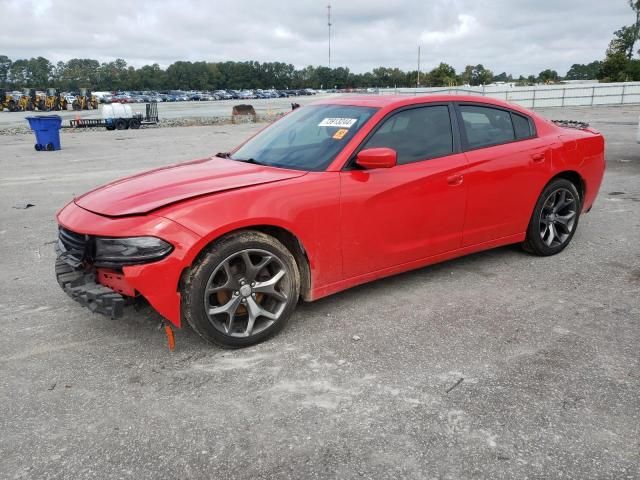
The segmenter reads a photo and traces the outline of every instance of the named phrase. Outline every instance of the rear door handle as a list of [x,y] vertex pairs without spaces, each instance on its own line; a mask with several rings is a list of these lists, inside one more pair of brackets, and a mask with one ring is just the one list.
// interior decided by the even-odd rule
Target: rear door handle
[[536,153],[531,155],[531,159],[534,160],[532,161],[538,163],[544,161],[545,157],[545,154],[543,153]]
[[463,182],[463,175],[452,175],[447,178],[447,183],[452,186],[456,186],[462,184]]

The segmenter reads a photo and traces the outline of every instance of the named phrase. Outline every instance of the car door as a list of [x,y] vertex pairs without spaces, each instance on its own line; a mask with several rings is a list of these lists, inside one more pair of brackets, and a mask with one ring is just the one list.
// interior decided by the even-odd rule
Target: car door
[[460,152],[459,139],[452,105],[442,104],[406,108],[386,116],[359,149],[386,147],[396,150],[398,163],[395,167],[365,170],[359,168],[352,162],[341,174],[341,230],[344,276],[348,278],[410,262],[461,247],[466,195],[466,186],[463,175],[467,165],[466,157]]
[[470,246],[525,232],[536,200],[549,177],[551,166],[551,141],[537,137],[533,120],[526,116],[506,109],[478,104],[460,104],[456,106],[463,148],[468,161],[468,169],[465,174],[468,199],[463,238],[463,246]]

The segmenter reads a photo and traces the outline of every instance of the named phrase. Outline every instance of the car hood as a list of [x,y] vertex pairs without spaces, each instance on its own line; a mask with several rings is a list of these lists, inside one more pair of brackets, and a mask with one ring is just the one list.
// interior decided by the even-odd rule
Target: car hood
[[167,205],[195,197],[256,185],[280,181],[301,176],[308,172],[256,165],[217,157],[210,158],[172,165],[124,178],[99,187],[76,198],[75,203],[83,209],[105,216],[121,216],[143,214]]

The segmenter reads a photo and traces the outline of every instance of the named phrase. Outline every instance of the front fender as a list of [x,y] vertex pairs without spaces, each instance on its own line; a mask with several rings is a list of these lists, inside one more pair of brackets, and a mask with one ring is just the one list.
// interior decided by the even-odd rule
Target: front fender
[[269,185],[261,185],[190,200],[155,212],[182,225],[200,237],[187,254],[185,261],[191,264],[205,247],[224,235],[237,230],[262,226],[277,227],[287,231],[297,238],[307,254],[312,283],[315,287],[338,281],[342,275],[342,265],[339,212],[340,196],[340,185],[338,172],[313,172],[301,177]]

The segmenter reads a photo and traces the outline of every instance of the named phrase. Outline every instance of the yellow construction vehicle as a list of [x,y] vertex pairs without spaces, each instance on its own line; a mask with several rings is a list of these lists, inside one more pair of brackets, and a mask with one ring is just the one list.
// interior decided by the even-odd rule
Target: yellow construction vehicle
[[21,111],[21,108],[26,107],[28,101],[24,99],[22,94],[17,93],[13,92],[0,91],[0,111],[6,109],[11,112]]
[[35,94],[35,100],[34,104],[38,111],[47,111],[46,104],[47,96],[45,92],[40,91],[36,91]]
[[35,89],[31,89],[25,88],[19,98],[17,102],[17,111],[32,111],[36,109],[37,103],[36,94]]
[[58,104],[59,108],[56,110],[67,110],[68,108],[68,102],[66,97],[62,93],[58,92]]
[[67,106],[66,103],[66,99],[62,96],[58,90],[53,88],[49,88],[46,93],[42,98],[38,106],[39,110],[47,111],[51,111],[55,110],[58,111],[62,109],[66,110]]
[[80,89],[80,93],[73,102],[72,105],[73,110],[83,110],[98,109],[98,98],[94,95],[91,94],[91,91],[85,88]]
[[24,89],[22,93],[14,92],[8,92],[4,90],[0,90],[0,111],[7,110],[11,112],[22,111],[32,111],[37,109],[39,111],[52,111],[67,110],[67,99],[56,89],[50,88],[45,92],[38,92],[34,89]]
[[4,111],[4,109],[9,109],[7,110],[12,111],[10,107],[10,102],[14,101],[13,100],[13,97],[9,93],[4,90],[0,90],[0,111]]
[[20,94],[17,100],[17,110],[20,111],[25,111],[29,109],[30,99],[29,95],[28,94],[28,89],[26,89],[27,93],[26,94],[24,93]]

